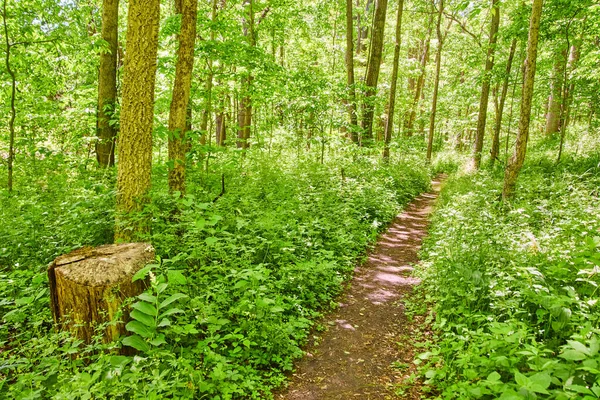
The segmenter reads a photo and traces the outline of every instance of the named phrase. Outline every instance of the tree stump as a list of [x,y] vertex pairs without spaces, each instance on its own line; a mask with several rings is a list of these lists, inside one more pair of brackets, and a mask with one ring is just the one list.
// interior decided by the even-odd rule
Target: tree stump
[[[143,279],[132,283],[133,275],[154,259],[154,248],[146,243],[127,243],[101,246],[96,248],[85,247],[59,257],[50,264],[48,268],[52,313],[55,321],[62,329],[71,331],[76,337],[87,343],[91,343],[97,325],[115,320],[125,299],[138,295],[146,289],[146,283]],[[110,324],[105,328],[103,342],[108,343],[126,334],[125,323],[129,318],[128,312],[124,310],[124,314],[116,324]]]

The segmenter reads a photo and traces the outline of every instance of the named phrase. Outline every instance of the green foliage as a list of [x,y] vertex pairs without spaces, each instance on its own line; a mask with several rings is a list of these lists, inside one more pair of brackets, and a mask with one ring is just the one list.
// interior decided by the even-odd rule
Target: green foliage
[[434,303],[436,339],[430,350],[417,360],[425,360],[424,379],[439,392],[440,398],[523,399],[545,398],[558,399],[592,399],[600,396],[600,374],[598,348],[600,313],[597,308],[598,268],[600,264],[600,205],[596,192],[600,179],[596,155],[556,166],[545,158],[543,146],[537,149],[524,169],[515,201],[504,204],[500,202],[501,173],[482,172],[476,175],[452,178],[443,192],[443,204],[435,216],[431,233],[425,244],[423,269],[424,289],[429,301]]
[[[251,150],[243,159],[236,153],[218,153],[213,165],[219,173],[191,170],[187,196],[166,192],[164,166],[155,167],[152,201],[138,218],[151,218],[151,231],[145,239],[153,244],[161,261],[142,270],[135,279],[150,276],[151,288],[130,302],[131,320],[125,327],[132,334],[118,343],[103,344],[100,335],[87,347],[65,334],[52,332],[45,265],[54,257],[80,245],[111,242],[114,193],[108,189],[114,171],[63,173],[51,157],[42,163],[49,178],[46,189],[40,191],[35,181],[4,200],[3,217],[23,222],[24,227],[3,227],[10,241],[3,254],[3,271],[0,276],[2,327],[0,331],[0,390],[9,398],[79,398],[88,394],[100,398],[262,398],[268,397],[271,389],[281,384],[301,350],[314,321],[332,302],[364,253],[404,204],[429,186],[428,168],[406,148],[402,160],[393,159],[387,164],[356,151],[354,163],[343,157],[322,165],[311,157],[272,157]],[[226,193],[213,202],[220,189],[220,171],[225,175]],[[118,355],[119,348],[137,349],[136,356]]]

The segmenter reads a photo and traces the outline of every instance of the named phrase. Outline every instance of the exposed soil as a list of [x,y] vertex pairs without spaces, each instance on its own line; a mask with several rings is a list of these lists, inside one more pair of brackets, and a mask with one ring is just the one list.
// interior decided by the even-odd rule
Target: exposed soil
[[324,323],[330,327],[320,338],[319,343],[307,349],[307,355],[297,363],[295,372],[287,389],[275,396],[280,400],[362,399],[367,400],[400,398],[407,399],[420,399],[418,384],[396,395],[394,391],[400,382],[405,382],[414,366],[410,366],[415,350],[410,344],[420,320],[409,322],[404,311],[404,299],[419,281],[412,276],[413,266],[418,260],[418,252],[428,227],[428,219],[441,186],[440,176],[433,183],[433,191],[417,197],[392,224],[387,232],[380,237],[376,246],[366,262],[355,270],[354,277],[342,298],[339,309],[326,317]]

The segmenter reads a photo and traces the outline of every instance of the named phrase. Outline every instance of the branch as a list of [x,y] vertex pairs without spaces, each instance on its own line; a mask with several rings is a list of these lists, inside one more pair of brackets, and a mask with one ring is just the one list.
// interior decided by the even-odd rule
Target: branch
[[448,18],[454,21],[459,25],[461,29],[475,40],[476,44],[480,47],[482,47],[482,45],[479,37],[478,37],[467,29],[464,23],[463,23],[459,20],[453,15],[446,12],[444,12],[444,15]]

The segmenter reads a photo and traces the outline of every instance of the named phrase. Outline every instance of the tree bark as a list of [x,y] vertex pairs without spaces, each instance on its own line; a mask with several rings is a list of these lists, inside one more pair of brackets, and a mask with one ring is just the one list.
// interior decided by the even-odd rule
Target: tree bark
[[436,29],[438,43],[435,62],[436,62],[436,69],[434,81],[434,87],[432,103],[432,108],[430,118],[430,122],[427,152],[427,162],[431,161],[433,142],[435,130],[435,122],[436,118],[440,71],[441,67],[441,58],[444,39],[442,35],[440,26],[444,8],[444,0],[440,0],[439,7],[440,7],[436,25]]
[[515,149],[513,155],[509,160],[505,171],[504,184],[502,196],[503,200],[511,198],[514,194],[517,180],[521,169],[525,159],[529,134],[529,129],[534,83],[535,79],[537,56],[539,33],[540,22],[543,4],[543,0],[533,0],[533,4],[530,22],[527,52],[527,59],[525,63],[524,83],[523,88],[519,124]]
[[566,49],[555,53],[555,61],[552,75],[551,92],[549,99],[548,111],[546,117],[545,135],[551,135],[559,131],[561,109],[563,102],[562,96],[563,92],[564,75],[566,66],[566,56],[567,58]]
[[497,39],[497,35],[500,19],[499,0],[492,0],[492,6],[491,10],[492,16],[490,27],[490,34],[489,43],[486,60],[481,92],[479,110],[476,137],[473,156],[473,165],[475,169],[479,169],[481,164],[483,144],[485,133],[490,88],[491,74],[494,64],[494,58]]
[[395,33],[395,39],[394,54],[392,74],[388,107],[388,114],[385,129],[385,143],[383,153],[383,158],[388,160],[390,153],[389,144],[390,144],[393,131],[393,126],[395,110],[395,104],[398,75],[398,69],[401,41],[401,27],[404,4],[404,0],[398,0],[398,6]]
[[7,187],[9,192],[12,192],[13,188],[13,166],[15,155],[15,127],[14,127],[16,116],[16,109],[15,105],[16,95],[16,76],[11,66],[11,53],[12,45],[9,38],[7,19],[7,0],[4,0],[3,5],[3,24],[5,36],[5,42],[6,46],[5,53],[5,64],[8,72],[11,78],[10,116],[9,121],[9,151],[7,163],[8,165]]
[[100,62],[98,84],[97,134],[98,140],[95,147],[97,161],[100,167],[106,168],[114,165],[115,159],[115,143],[117,132],[115,126],[110,124],[110,120],[114,113],[117,96],[117,69],[118,47],[118,18],[119,0],[103,0],[102,19],[102,39],[108,43],[108,51],[100,54]]
[[[246,149],[250,146],[248,142],[251,133],[252,117],[252,100],[250,94],[252,86],[253,78],[252,74],[249,71],[247,76],[242,78],[242,97],[239,103],[238,120],[238,138],[237,147],[239,148]],[[244,33],[251,47],[256,47],[255,24],[254,12],[253,8],[254,4],[254,0],[246,0],[245,4],[248,8],[248,19],[244,21]]]
[[353,36],[353,7],[352,0],[346,0],[346,55],[345,60],[346,64],[348,92],[349,98],[348,103],[348,107],[350,126],[351,140],[355,143],[359,143],[358,128],[358,123],[356,103],[355,75],[354,72],[354,51],[353,47],[354,43]]
[[[209,56],[208,61],[208,66],[209,72],[206,80],[205,87],[206,96],[207,96],[204,109],[202,115],[200,127],[201,133],[203,137],[208,136],[208,121],[213,109],[212,93],[213,85],[213,60]],[[216,21],[217,15],[217,0],[213,0],[212,5],[211,20],[213,24]],[[213,43],[215,39],[215,29],[211,27],[210,35],[210,39]]]
[[120,127],[120,134],[118,138],[118,158],[117,197],[116,210],[118,214],[115,235],[115,240],[130,241],[139,234],[144,233],[148,228],[147,224],[139,220],[133,221],[128,218],[132,213],[141,210],[146,201],[151,182],[152,150],[152,135],[154,111],[154,96],[156,73],[160,0],[130,0],[129,7],[126,41],[127,45],[122,92],[123,90]]
[[169,124],[168,151],[170,164],[168,174],[168,184],[171,191],[179,191],[183,197],[186,191],[185,172],[186,153],[188,149],[187,143],[188,113],[194,58],[194,51],[196,32],[197,0],[176,0],[176,8],[181,17],[181,29],[178,36],[179,44],[177,55],[176,69],[169,118]]
[[377,91],[377,86],[382,58],[384,35],[385,22],[387,9],[387,0],[377,0],[375,11],[369,56],[367,66],[365,85],[366,86],[364,100],[362,123],[363,138],[362,142],[368,145],[373,139],[374,98]]
[[154,250],[148,243],[128,243],[117,245],[107,245],[96,248],[83,248],[59,257],[49,265],[48,270],[51,309],[54,320],[63,330],[70,331],[78,338],[89,344],[95,335],[97,326],[109,322],[118,322],[114,324],[108,324],[103,333],[103,343],[109,343],[128,334],[124,324],[129,320],[129,313],[125,312],[117,321],[123,304],[126,299],[141,294],[147,285],[143,279],[132,282],[133,275],[154,259]]
[[492,167],[494,166],[495,162],[499,157],[500,135],[502,124],[503,114],[509,85],[509,81],[514,55],[516,50],[517,40],[513,39],[512,41],[506,68],[502,89],[496,114],[491,151],[491,158],[490,162]]
[[426,71],[426,67],[429,59],[430,43],[432,34],[433,22],[433,17],[434,13],[432,12],[429,19],[427,37],[424,42],[424,46],[420,64],[421,64],[421,72],[417,79],[414,97],[411,105],[408,119],[406,120],[405,129],[405,134],[409,137],[413,135],[414,131],[414,125],[416,118],[417,111],[421,97],[425,81]]

